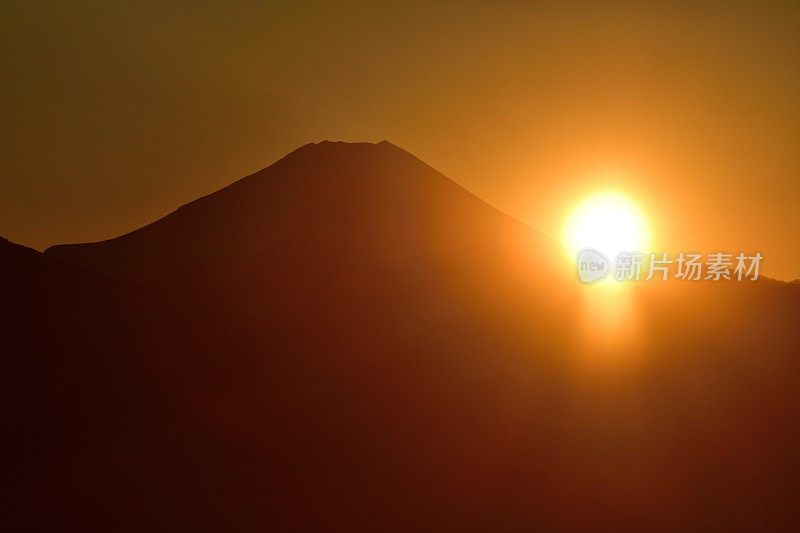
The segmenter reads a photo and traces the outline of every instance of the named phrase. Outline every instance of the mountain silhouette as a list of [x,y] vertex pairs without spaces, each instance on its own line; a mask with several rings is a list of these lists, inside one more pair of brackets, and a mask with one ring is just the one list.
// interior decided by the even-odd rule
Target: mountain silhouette
[[270,166],[130,234],[98,243],[55,246],[43,253],[0,242],[0,266],[10,296],[4,304],[16,466],[12,472],[23,488],[10,502],[13,519],[21,522],[32,512],[44,526],[71,525],[94,529],[420,529],[787,528],[799,524],[800,462],[797,392],[800,382],[800,287],[779,282],[670,284],[630,290],[631,324],[614,344],[593,335],[608,311],[594,306],[596,295],[577,282],[557,243],[490,206],[410,154],[389,143],[322,143],[306,145]]
[[[167,290],[195,290],[198,285],[235,297],[238,306],[242,298],[277,302],[281,293],[295,302],[299,298],[336,297],[359,291],[396,291],[402,284],[428,284],[427,290],[456,292],[453,297],[475,296],[468,288],[480,293],[490,286],[494,293],[505,279],[508,296],[513,297],[524,287],[567,277],[553,267],[556,249],[549,239],[496,210],[410,154],[385,141],[380,144],[328,142],[306,145],[274,164],[215,193],[195,201],[156,222],[119,238],[94,244],[54,246],[45,253],[111,276],[159,284]],[[550,269],[547,275],[534,275],[530,268]],[[292,301],[282,301],[283,313]]]

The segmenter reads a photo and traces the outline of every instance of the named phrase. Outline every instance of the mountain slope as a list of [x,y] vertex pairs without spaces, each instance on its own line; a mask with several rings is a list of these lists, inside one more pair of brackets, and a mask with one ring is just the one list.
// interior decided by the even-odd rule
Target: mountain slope
[[[249,268],[288,270],[300,268],[305,276],[317,266],[310,263],[322,257],[328,259],[325,270],[335,275],[341,268],[360,268],[359,262],[368,263],[370,267],[391,268],[397,263],[426,256],[427,263],[445,262],[455,254],[474,253],[477,264],[532,258],[531,250],[542,252],[554,244],[512,218],[502,214],[406,152],[385,141],[376,145],[323,142],[304,146],[274,164],[219,191],[184,206],[155,223],[118,238],[94,244],[57,246],[48,249],[47,254],[80,263],[102,272],[126,278],[178,281],[185,279],[219,279],[219,275],[237,275]],[[530,246],[520,249],[521,238],[530,240]]]
[[227,302],[239,312],[247,309],[298,320],[327,306],[318,304],[361,306],[363,314],[372,312],[364,307],[383,307],[385,300],[402,300],[431,309],[447,298],[454,306],[480,314],[511,305],[527,306],[534,315],[543,305],[531,306],[531,294],[543,304],[570,298],[571,279],[564,268],[556,268],[561,257],[555,244],[516,220],[502,214],[406,152],[386,142],[375,144],[320,143],[304,146],[273,165],[222,190],[187,205],[159,221],[124,236],[95,244],[51,247],[46,253],[109,275],[154,283],[167,289],[197,294],[200,286],[204,301]]

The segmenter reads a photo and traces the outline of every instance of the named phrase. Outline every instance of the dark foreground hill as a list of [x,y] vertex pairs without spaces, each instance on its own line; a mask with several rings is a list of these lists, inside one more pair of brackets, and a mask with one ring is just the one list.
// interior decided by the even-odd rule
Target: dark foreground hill
[[639,288],[613,300],[578,285],[553,242],[494,209],[409,154],[389,144],[322,143],[303,147],[271,166],[133,233],[101,243],[53,247],[45,255],[2,242],[0,263],[8,297],[3,304],[11,412],[12,472],[17,494],[7,502],[11,519],[42,524],[121,529],[183,528],[240,529],[289,528],[476,529],[645,527],[651,529],[744,527],[750,529],[797,525],[799,488],[800,289],[768,280],[747,284],[707,284],[662,291]]

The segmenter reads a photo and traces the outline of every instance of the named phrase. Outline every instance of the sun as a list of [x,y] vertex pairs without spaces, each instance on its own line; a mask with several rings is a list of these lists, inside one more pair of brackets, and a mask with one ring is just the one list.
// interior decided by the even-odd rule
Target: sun
[[563,240],[569,254],[574,259],[583,248],[592,248],[601,252],[612,262],[619,252],[648,252],[650,234],[648,222],[643,212],[632,199],[618,192],[611,191],[594,194],[582,200],[569,215],[564,226]]

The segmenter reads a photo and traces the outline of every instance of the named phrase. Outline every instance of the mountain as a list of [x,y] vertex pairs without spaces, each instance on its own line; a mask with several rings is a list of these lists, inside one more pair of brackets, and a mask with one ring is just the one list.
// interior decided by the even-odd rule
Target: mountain
[[[16,384],[15,431],[22,460],[14,473],[27,489],[10,502],[16,519],[32,511],[46,524],[121,529],[419,529],[788,528],[799,524],[800,466],[797,391],[800,384],[800,287],[771,281],[643,287],[612,297],[579,285],[555,242],[491,207],[412,155],[388,143],[324,143],[304,146],[274,164],[132,233],[105,242],[52,247],[43,254],[4,243],[0,275],[11,292],[3,312],[26,309],[8,328],[10,377]],[[59,368],[43,381],[40,368]],[[60,371],[78,364],[78,376]],[[102,414],[80,420],[85,410]],[[36,454],[23,455],[36,442]]]
[[[297,301],[301,312],[309,311],[304,302],[368,292],[373,300],[397,296],[403,286],[420,294],[431,291],[452,298],[518,298],[520,290],[532,290],[559,278],[567,285],[563,270],[553,269],[556,247],[546,238],[516,220],[502,214],[410,154],[386,142],[375,145],[322,142],[304,146],[269,167],[222,190],[184,206],[159,221],[121,237],[94,244],[50,247],[48,254],[112,276],[157,284],[169,291],[185,289],[192,294],[198,286],[217,291],[219,299],[229,297],[240,307],[244,299],[259,307],[264,303],[280,301],[283,314]],[[545,275],[531,271],[537,268],[549,268]]]

